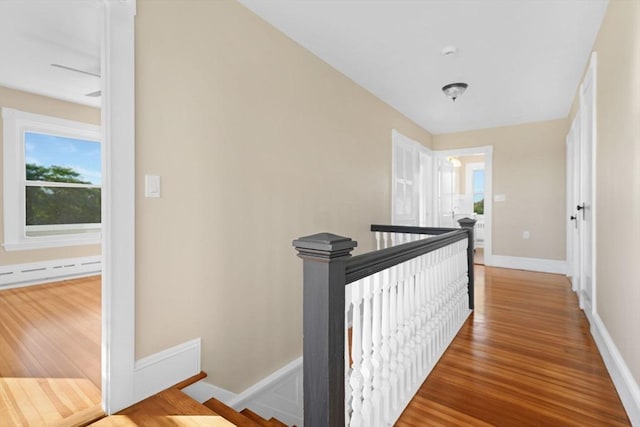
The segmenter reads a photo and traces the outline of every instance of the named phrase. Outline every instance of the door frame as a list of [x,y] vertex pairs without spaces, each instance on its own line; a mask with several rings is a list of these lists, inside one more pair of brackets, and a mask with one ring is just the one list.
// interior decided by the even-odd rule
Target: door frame
[[106,414],[112,414],[134,403],[135,313],[135,151],[134,56],[134,19],[136,11],[136,0],[102,0],[98,7],[103,8],[103,26],[101,56],[103,149],[102,226],[102,350],[101,354],[102,376],[102,404]]
[[485,214],[485,231],[484,254],[484,259],[485,265],[489,266],[493,265],[492,253],[492,231],[493,191],[492,187],[493,153],[493,146],[483,146],[467,148],[446,150],[441,150],[433,151],[435,158],[455,156],[457,157],[479,155],[484,155],[485,167]]

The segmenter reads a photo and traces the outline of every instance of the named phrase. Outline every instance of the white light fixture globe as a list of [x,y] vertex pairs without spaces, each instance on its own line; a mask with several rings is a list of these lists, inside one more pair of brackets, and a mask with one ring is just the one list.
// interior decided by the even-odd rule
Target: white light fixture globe
[[457,82],[459,83],[454,83],[448,84],[442,87],[442,91],[455,102],[458,97],[464,93],[468,86],[468,83]]

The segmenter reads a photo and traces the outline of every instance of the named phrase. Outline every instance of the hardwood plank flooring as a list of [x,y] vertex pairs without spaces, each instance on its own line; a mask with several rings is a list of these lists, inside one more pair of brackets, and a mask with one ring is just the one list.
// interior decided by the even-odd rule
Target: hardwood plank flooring
[[629,421],[589,331],[589,326],[566,277],[558,275],[476,266],[476,308],[396,424],[400,427],[423,426],[630,426]]
[[100,276],[96,276],[41,285],[10,289],[0,291],[0,426],[63,425],[77,425],[92,419],[101,413],[101,282]]

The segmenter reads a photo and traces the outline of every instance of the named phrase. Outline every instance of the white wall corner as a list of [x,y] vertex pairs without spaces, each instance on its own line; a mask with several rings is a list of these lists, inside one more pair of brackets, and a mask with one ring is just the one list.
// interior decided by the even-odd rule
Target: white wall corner
[[629,418],[632,426],[640,426],[640,386],[635,380],[627,365],[608,332],[603,322],[597,313],[592,314],[591,333],[594,339],[621,400]]
[[560,260],[506,256],[493,254],[489,256],[485,255],[485,265],[487,266],[512,269],[517,269],[530,271],[551,273],[558,274],[566,274],[566,261]]
[[135,401],[139,401],[168,388],[188,378],[198,374],[201,370],[201,365],[200,361],[201,353],[201,339],[197,338],[138,360],[134,363],[134,395]]
[[187,387],[183,391],[196,400],[202,402],[214,397],[237,410],[248,408],[267,419],[274,417],[289,425],[303,426],[303,368],[302,357],[291,362],[242,392],[237,394],[208,383],[204,380]]

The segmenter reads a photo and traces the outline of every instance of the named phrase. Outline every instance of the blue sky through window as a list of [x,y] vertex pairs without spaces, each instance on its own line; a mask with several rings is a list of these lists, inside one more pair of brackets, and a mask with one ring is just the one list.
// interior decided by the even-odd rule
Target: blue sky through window
[[80,174],[80,179],[95,185],[101,185],[101,148],[99,142],[29,132],[25,132],[25,157],[26,163],[38,164],[39,166],[50,167],[54,165],[68,167],[73,169]]

